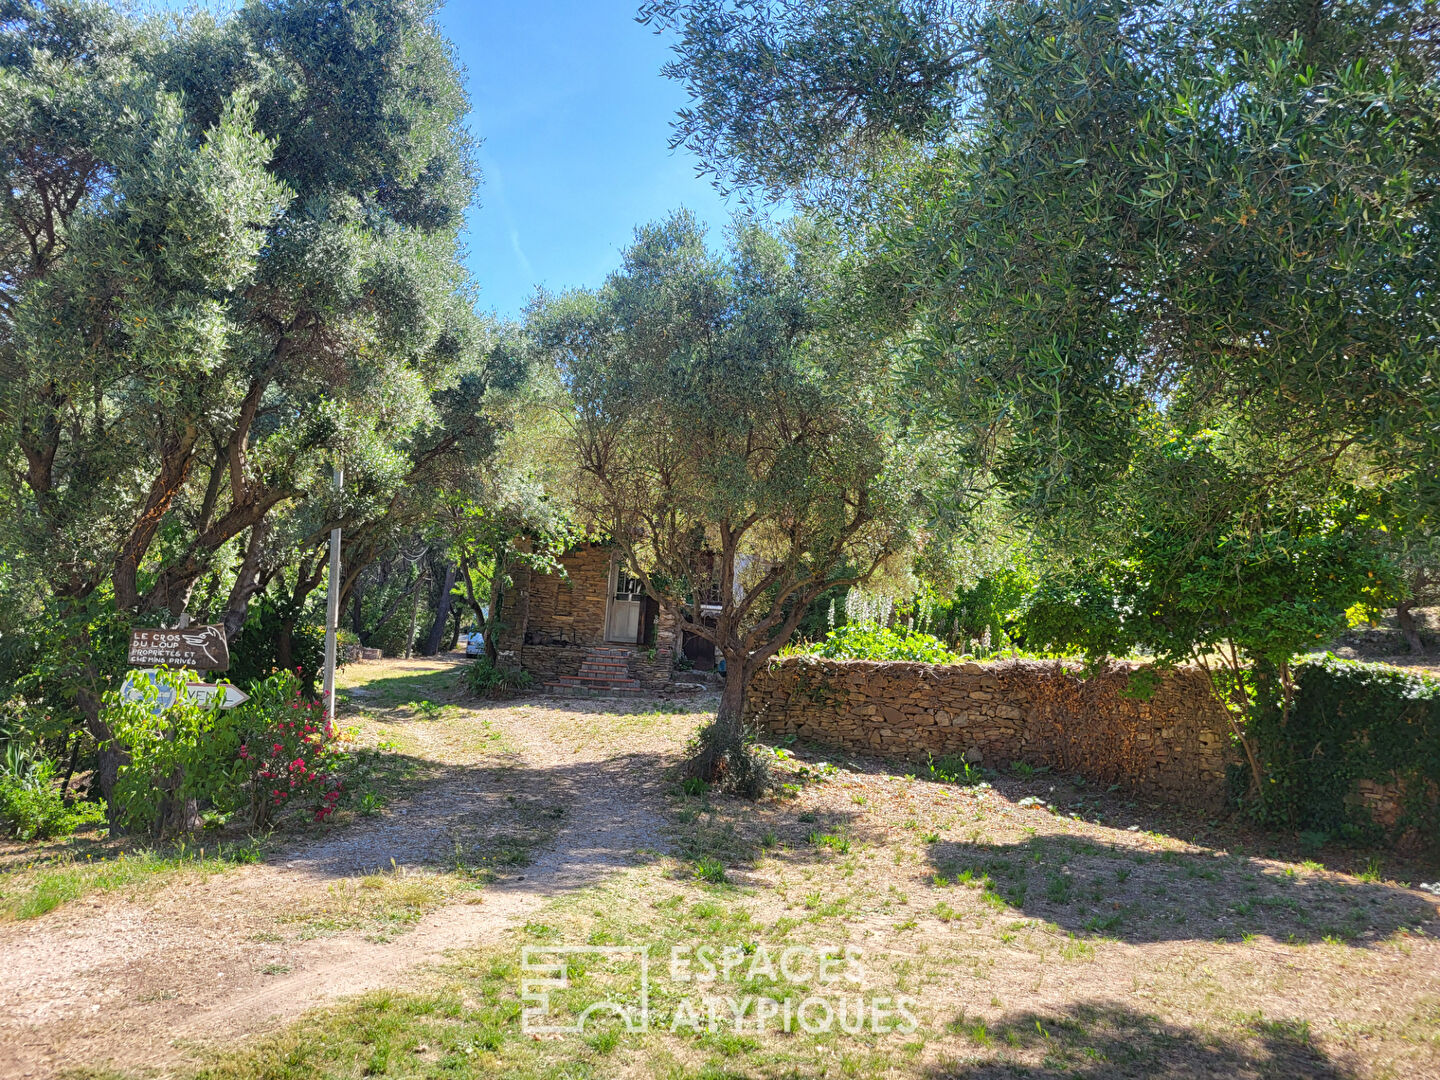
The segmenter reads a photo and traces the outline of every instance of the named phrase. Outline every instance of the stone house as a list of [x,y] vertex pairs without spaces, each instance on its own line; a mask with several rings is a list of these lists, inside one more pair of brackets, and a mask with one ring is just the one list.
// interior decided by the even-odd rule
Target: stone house
[[511,570],[512,583],[502,598],[497,649],[502,663],[525,670],[545,689],[570,692],[639,693],[669,685],[677,656],[688,655],[691,665],[702,670],[713,666],[713,652],[702,638],[685,639],[673,619],[645,594],[640,582],[626,573],[616,552],[605,544],[580,544],[560,558],[565,575],[540,572],[519,566]]

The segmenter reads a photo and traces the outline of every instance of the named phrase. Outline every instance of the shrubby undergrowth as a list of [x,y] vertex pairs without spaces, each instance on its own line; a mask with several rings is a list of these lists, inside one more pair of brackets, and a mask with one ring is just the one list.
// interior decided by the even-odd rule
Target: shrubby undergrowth
[[958,663],[962,658],[934,636],[905,628],[891,628],[865,624],[847,624],[831,630],[823,641],[805,650],[808,654],[820,657],[885,661],[906,661],[943,664]]
[[[107,696],[104,715],[118,742],[127,748],[126,759],[119,769],[111,811],[112,820],[124,830],[166,835],[182,832],[195,825],[202,810],[226,817],[245,812],[252,827],[268,824],[287,808],[300,808],[322,821],[332,814],[341,796],[339,749],[333,734],[327,732],[321,703],[304,695],[298,676],[285,670],[250,685],[250,700],[232,710],[202,706],[185,692],[186,672],[158,669],[155,685],[140,684],[140,700],[126,701],[117,692]],[[157,712],[156,701],[166,691],[174,693],[174,705]]]
[[[1395,835],[1415,827],[1434,841],[1440,837],[1440,680],[1377,664],[1348,661],[1329,655],[1295,665],[1293,701],[1287,715],[1274,672],[1262,673],[1258,685],[1263,707],[1256,710],[1250,731],[1264,762],[1267,779],[1257,812],[1265,821],[1331,837],[1371,839],[1384,830]],[[1357,781],[1398,785],[1402,808],[1399,819],[1382,830],[1355,795]]]
[[481,697],[489,697],[500,696],[527,688],[533,683],[532,677],[523,670],[496,666],[487,658],[478,658],[465,669],[465,682],[471,693]]
[[93,803],[68,801],[57,782],[57,767],[54,762],[13,754],[0,763],[0,814],[13,837],[25,841],[69,835],[82,825],[104,819],[104,806]]
[[829,632],[821,642],[788,647],[779,656],[811,656],[838,659],[954,664],[976,659],[990,660],[1023,659],[1076,659],[1078,653],[1028,650],[1011,647],[993,648],[978,655],[956,651],[935,636],[904,627],[881,627],[870,624],[847,624]]

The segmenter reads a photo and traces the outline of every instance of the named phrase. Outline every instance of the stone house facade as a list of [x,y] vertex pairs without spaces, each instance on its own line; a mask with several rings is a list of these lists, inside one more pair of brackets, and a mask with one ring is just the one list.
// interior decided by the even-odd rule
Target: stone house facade
[[582,544],[562,556],[563,575],[515,567],[502,601],[496,646],[502,663],[527,671],[540,686],[554,690],[619,692],[662,689],[670,682],[680,638],[674,619],[645,595],[639,583],[624,571],[614,550],[604,544]]

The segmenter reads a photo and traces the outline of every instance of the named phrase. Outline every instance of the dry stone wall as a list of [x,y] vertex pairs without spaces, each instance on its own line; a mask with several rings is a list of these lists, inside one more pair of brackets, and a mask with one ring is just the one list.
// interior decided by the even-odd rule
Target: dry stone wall
[[1007,767],[1013,760],[1042,765],[1151,800],[1182,804],[1215,813],[1226,805],[1227,767],[1239,760],[1231,744],[1227,716],[1211,695],[1203,671],[1183,668],[1164,674],[1148,701],[1125,695],[1133,665],[1117,664],[1088,678],[1061,662],[1009,661],[952,665],[834,660],[796,656],[775,662],[756,676],[748,696],[747,715],[770,735],[786,735],[888,757],[924,760],[927,755],[961,757],[991,767]]
[[502,604],[502,620],[506,626],[499,643],[501,649],[513,649],[527,642],[547,646],[562,641],[575,645],[598,645],[603,643],[611,553],[603,546],[586,544],[566,553],[559,560],[565,569],[565,575],[534,572],[518,566],[512,571],[513,585],[506,591]]

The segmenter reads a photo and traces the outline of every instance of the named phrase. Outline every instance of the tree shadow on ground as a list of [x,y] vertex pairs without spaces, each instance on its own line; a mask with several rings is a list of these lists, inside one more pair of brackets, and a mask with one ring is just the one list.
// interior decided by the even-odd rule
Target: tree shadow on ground
[[[1200,845],[1294,861],[1321,859],[1327,868],[1359,874],[1383,865],[1387,877],[1414,880],[1433,880],[1440,877],[1440,849],[1424,852],[1404,852],[1388,848],[1368,848],[1337,841],[1319,844],[1297,831],[1261,827],[1237,814],[1198,809],[1180,804],[1141,801],[1138,796],[1049,769],[1012,762],[1009,770],[989,768],[978,770],[992,790],[1012,805],[1031,797],[1061,817],[1110,829],[1150,832]],[[798,760],[806,763],[839,762],[851,773],[873,777],[909,777],[920,783],[951,787],[954,782],[930,773],[929,764],[881,758],[846,748],[791,741],[783,745]]]
[[1328,940],[1358,945],[1374,944],[1405,928],[1416,928],[1435,921],[1435,906],[1415,892],[1390,884],[1358,882],[1318,870],[1282,869],[1247,857],[1218,853],[1153,850],[1062,833],[1038,834],[1014,843],[969,843],[942,840],[928,846],[927,855],[938,889],[978,889],[989,904],[1046,920],[1072,932],[1115,938],[1134,943],[1168,940],[1244,940],[1253,934],[1292,944]]
[[977,1061],[945,1061],[928,1072],[932,1080],[990,1080],[1052,1077],[1163,1080],[1306,1078],[1313,1080],[1346,1080],[1357,1075],[1352,1068],[1333,1059],[1312,1043],[1307,1022],[1254,1017],[1232,1036],[1188,1028],[1108,1003],[1079,1002],[1054,1012],[1020,1011],[990,1022],[962,1015],[949,1025],[951,1031],[969,1038]]
[[658,801],[653,816],[642,812],[647,786],[675,763],[658,755],[638,753],[591,761],[537,767],[503,760],[475,765],[438,765],[412,759],[429,767],[424,784],[387,801],[380,811],[290,845],[272,859],[319,877],[340,878],[387,868],[435,868],[482,874],[489,880],[526,876],[527,868],[542,857],[564,892],[582,886],[659,849],[664,821]]

